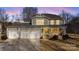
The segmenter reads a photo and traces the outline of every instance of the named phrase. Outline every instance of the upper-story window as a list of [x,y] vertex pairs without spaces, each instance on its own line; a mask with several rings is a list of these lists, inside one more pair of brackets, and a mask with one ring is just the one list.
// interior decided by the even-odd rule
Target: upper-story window
[[36,21],[36,25],[44,25],[44,20],[42,19],[37,19]]
[[60,25],[60,20],[56,20],[56,25]]
[[55,20],[50,20],[50,25],[55,25]]
[[60,25],[60,20],[50,20],[50,25]]

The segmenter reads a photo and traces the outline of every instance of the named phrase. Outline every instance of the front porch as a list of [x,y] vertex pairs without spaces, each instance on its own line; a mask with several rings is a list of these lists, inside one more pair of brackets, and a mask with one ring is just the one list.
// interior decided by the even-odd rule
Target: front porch
[[42,38],[44,39],[48,39],[54,36],[55,35],[61,35],[59,34],[63,33],[63,29],[62,29],[59,27],[51,27],[53,28],[48,27],[44,27],[43,29],[42,27]]

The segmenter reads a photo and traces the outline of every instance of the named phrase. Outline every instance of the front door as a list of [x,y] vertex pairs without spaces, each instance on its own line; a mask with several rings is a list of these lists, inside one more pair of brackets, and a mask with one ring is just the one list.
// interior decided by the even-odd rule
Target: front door
[[58,28],[51,28],[51,31],[52,35],[58,35],[60,33],[60,29]]

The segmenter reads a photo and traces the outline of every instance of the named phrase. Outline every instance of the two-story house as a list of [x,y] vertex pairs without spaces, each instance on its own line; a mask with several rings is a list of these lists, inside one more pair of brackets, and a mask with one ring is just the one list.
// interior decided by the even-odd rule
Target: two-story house
[[32,21],[32,25],[35,26],[41,27],[40,28],[42,32],[41,32],[44,39],[46,36],[50,36],[50,37],[54,35],[58,35],[62,32],[65,32],[65,28],[64,21],[60,16],[51,14],[40,14],[36,15],[35,17],[33,17]]

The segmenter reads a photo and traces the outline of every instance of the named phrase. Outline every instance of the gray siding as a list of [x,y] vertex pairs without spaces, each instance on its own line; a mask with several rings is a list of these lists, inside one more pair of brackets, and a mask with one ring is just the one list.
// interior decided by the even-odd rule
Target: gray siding
[[47,19],[45,19],[44,22],[45,25],[49,25],[49,20]]
[[36,23],[36,19],[32,19],[32,25],[35,25]]

